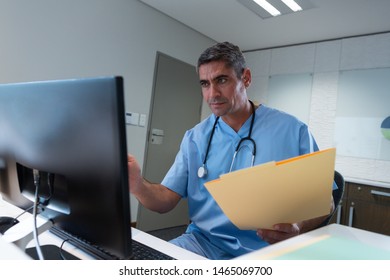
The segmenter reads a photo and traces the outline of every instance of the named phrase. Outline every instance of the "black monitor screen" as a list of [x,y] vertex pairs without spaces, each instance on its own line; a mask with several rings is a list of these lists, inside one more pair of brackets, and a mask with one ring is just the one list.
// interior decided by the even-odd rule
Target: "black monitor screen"
[[39,199],[43,209],[41,214],[53,220],[55,229],[80,239],[111,254],[115,257],[122,259],[128,258],[131,253],[131,233],[128,182],[123,79],[119,77],[91,78],[34,82],[0,85],[0,158],[17,177],[12,185],[2,189],[18,188],[23,195],[29,199],[33,199],[35,190],[33,170],[39,171],[40,176]]

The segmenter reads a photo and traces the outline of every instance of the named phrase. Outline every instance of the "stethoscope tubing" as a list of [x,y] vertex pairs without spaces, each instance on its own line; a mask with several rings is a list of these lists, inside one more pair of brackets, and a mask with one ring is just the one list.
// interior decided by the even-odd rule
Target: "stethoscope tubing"
[[[237,154],[241,148],[241,144],[245,141],[251,141],[253,145],[253,150],[252,155],[251,166],[255,165],[254,164],[254,160],[256,155],[256,143],[251,137],[253,127],[255,118],[255,110],[253,102],[249,100],[251,104],[252,110],[252,117],[251,121],[250,128],[248,135],[240,140],[236,148],[233,156],[231,165],[229,171],[231,173]],[[205,156],[203,162],[202,166],[198,169],[198,178],[202,178],[207,175],[207,171],[206,162],[208,157],[209,151],[215,130],[220,117],[218,116],[215,120],[210,136],[207,147]]]
[[248,135],[247,137],[241,139],[238,144],[234,153],[231,164],[229,170],[229,172],[231,172],[233,168],[236,157],[238,153],[241,148],[241,146],[242,142],[247,141],[251,141],[253,145],[253,149],[251,161],[251,166],[255,165],[254,164],[254,161],[256,153],[256,144],[254,140]]

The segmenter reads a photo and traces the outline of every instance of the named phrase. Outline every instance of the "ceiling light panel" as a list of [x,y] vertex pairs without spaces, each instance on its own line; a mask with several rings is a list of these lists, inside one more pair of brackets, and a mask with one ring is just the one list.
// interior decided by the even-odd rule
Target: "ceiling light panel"
[[291,10],[295,12],[300,11],[303,9],[293,0],[281,0],[282,2],[288,6]]
[[253,0],[254,2],[265,10],[270,14],[273,16],[276,16],[281,15],[281,12],[278,10],[272,5],[265,0]]
[[275,13],[275,15],[273,15],[257,4],[255,2],[259,0],[236,0],[240,3],[262,18],[264,19],[287,14],[291,14],[295,11],[300,11],[309,9],[315,6],[308,0],[294,0],[296,4],[291,4],[289,0],[265,0],[268,4],[273,6],[277,10],[281,13],[279,14]]

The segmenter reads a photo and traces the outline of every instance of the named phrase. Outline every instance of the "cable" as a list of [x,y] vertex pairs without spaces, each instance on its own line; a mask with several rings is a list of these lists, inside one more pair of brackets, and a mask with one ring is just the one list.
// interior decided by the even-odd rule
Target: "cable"
[[33,209],[34,206],[32,206],[28,208],[24,210],[24,211],[14,218],[16,220],[21,216],[26,213],[32,209]]
[[34,181],[35,189],[35,197],[33,209],[34,228],[33,229],[34,239],[36,243],[36,249],[38,256],[40,260],[44,260],[44,259],[39,241],[38,235],[37,222],[37,214],[39,202],[39,197],[38,193],[40,184],[40,175],[38,170],[34,169],[33,170]]
[[[47,173],[47,184],[49,193],[47,197],[41,196],[39,199],[39,203],[42,205],[47,205],[49,202],[53,194],[53,190],[52,179],[54,178],[53,174],[49,173]],[[41,185],[40,187],[42,187]]]
[[62,260],[66,260],[68,259],[64,256],[63,251],[63,246],[67,241],[68,243],[69,239],[65,239],[61,244],[59,249],[60,249],[59,253],[62,259]]

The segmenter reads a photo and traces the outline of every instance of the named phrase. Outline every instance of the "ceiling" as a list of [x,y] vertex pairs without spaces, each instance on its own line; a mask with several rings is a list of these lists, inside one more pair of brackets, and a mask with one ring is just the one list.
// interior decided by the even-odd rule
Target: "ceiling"
[[229,41],[240,46],[244,51],[283,46],[356,36],[390,31],[390,0],[308,0],[313,7],[307,10],[275,17],[263,19],[236,0],[139,0],[216,41]]

